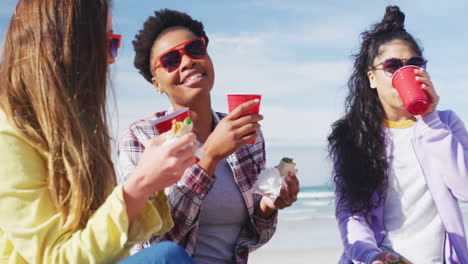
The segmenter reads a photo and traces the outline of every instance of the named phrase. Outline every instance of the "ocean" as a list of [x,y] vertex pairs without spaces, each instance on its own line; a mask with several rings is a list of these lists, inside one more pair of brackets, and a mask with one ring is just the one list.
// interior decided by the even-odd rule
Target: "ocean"
[[[301,187],[299,192],[298,199],[292,206],[284,209],[281,213],[282,221],[302,221],[322,219],[334,219],[334,194],[332,186],[307,186],[305,187]],[[468,203],[463,203],[459,202],[460,206],[463,216],[464,214],[465,229],[468,230]]]
[[318,219],[334,219],[334,195],[333,190],[331,186],[310,186],[308,187],[301,187],[299,192],[298,199],[291,207],[286,208],[281,212],[281,216],[283,221],[304,221]]

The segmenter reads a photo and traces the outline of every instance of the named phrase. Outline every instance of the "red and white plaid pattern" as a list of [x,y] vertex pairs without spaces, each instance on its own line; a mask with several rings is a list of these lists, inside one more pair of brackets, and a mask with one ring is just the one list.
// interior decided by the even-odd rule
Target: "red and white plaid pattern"
[[[241,192],[251,219],[242,227],[236,242],[235,255],[236,263],[247,263],[249,253],[267,242],[273,235],[276,229],[277,217],[277,211],[270,219],[265,219],[255,214],[256,208],[260,205],[261,195],[252,193],[251,189],[255,182],[260,171],[265,168],[265,143],[260,129],[257,133],[257,139],[255,144],[243,146],[238,151],[227,157],[227,161],[233,173],[235,180]],[[179,182],[165,189],[169,199],[174,226],[169,232],[159,236],[154,236],[148,241],[133,248],[132,254],[157,242],[167,240],[173,241],[184,247],[189,254],[194,255],[198,230],[199,214],[203,200],[217,179],[209,176],[196,164],[187,169]],[[146,142],[158,134],[150,123],[170,112],[164,111],[153,114],[148,118],[132,123],[128,128],[124,130],[120,138],[118,147],[119,163],[118,183],[122,183],[126,181],[133,171],[138,163],[145,148]],[[227,115],[213,112],[214,120],[216,124]]]

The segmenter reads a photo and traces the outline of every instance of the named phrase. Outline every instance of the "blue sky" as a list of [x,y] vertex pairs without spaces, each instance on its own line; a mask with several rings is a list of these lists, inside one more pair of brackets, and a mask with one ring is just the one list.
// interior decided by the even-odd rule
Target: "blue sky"
[[[406,29],[418,39],[424,48],[424,55],[429,61],[427,69],[441,98],[439,109],[453,109],[468,124],[468,52],[468,15],[468,0],[449,1],[421,0],[409,1],[377,1],[299,0],[283,1],[278,0],[236,1],[219,0],[193,1],[181,0],[159,1],[140,0],[136,1],[115,0],[113,9],[114,31],[123,35],[123,44],[115,65],[111,66],[118,116],[114,121],[113,132],[117,134],[132,121],[168,107],[169,103],[166,97],[157,93],[133,68],[133,50],[131,42],[147,17],[159,8],[169,8],[187,12],[194,18],[203,22],[210,41],[208,50],[214,62],[216,74],[215,86],[212,93],[214,110],[227,111],[225,94],[229,92],[250,92],[263,94],[261,110],[265,117],[262,126],[271,154],[269,164],[273,165],[279,156],[297,153],[298,166],[303,173],[299,179],[306,185],[324,184],[329,178],[325,158],[326,135],[330,132],[330,124],[342,114],[347,79],[351,69],[351,55],[359,48],[359,34],[381,19],[388,4],[398,4],[406,16]],[[2,40],[16,1],[10,0],[0,0],[0,36]]]

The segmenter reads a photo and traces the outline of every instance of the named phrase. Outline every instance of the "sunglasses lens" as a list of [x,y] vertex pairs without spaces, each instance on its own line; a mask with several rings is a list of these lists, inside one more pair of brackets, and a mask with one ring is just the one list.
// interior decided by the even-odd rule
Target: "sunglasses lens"
[[111,56],[115,58],[117,56],[118,50],[118,41],[119,43],[118,39],[114,38],[110,41],[109,47],[109,51],[111,55]]
[[167,69],[169,72],[174,70],[178,68],[180,66],[181,60],[180,52],[178,50],[174,50],[160,57],[160,61],[163,67]]
[[420,57],[413,57],[407,60],[407,65],[411,65],[415,66],[426,69],[426,62],[424,58]]
[[206,55],[206,49],[204,43],[200,40],[194,40],[186,45],[185,48],[186,53],[191,57],[197,59],[202,57]]
[[397,70],[403,66],[402,61],[398,59],[388,59],[383,65],[383,70],[391,74],[395,73]]

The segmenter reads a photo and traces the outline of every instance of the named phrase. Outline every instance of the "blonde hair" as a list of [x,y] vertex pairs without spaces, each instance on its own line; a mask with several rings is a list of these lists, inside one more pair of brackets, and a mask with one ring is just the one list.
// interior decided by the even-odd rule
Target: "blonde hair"
[[47,151],[48,184],[53,201],[64,217],[66,229],[77,229],[83,227],[94,212],[105,200],[115,186],[115,176],[110,154],[110,137],[107,125],[106,100],[107,61],[106,38],[106,22],[110,2],[106,0],[20,0],[13,15],[5,38],[0,66],[0,106],[11,122],[26,138],[39,147]]

